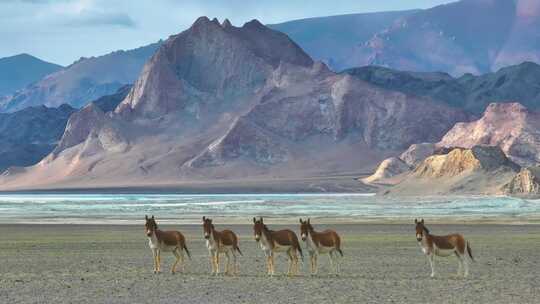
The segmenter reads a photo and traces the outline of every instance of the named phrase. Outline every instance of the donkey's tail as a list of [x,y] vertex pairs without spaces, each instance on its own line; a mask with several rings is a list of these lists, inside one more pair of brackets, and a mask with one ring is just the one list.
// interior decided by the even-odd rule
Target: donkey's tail
[[190,252],[187,247],[185,243],[183,244],[183,248],[187,254],[187,255],[191,261],[192,258]]
[[342,248],[337,248],[336,251],[337,249],[337,253],[338,251],[342,258],[344,255],[341,249]]
[[466,248],[467,246],[467,251],[469,256],[473,262],[475,261],[472,255],[472,251],[469,243],[467,240]]
[[243,256],[243,254],[237,244],[236,246],[235,244],[234,249],[235,250],[242,256]]

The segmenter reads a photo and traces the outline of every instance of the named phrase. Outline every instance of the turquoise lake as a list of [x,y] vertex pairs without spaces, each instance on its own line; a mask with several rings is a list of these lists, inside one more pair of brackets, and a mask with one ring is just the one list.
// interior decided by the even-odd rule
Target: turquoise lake
[[419,217],[428,217],[461,219],[488,219],[507,218],[519,220],[540,219],[540,200],[530,200],[500,196],[476,196],[444,198],[425,198],[393,199],[383,198],[370,194],[226,194],[222,195],[164,194],[11,194],[0,196],[0,223],[133,223],[139,221],[146,214],[152,214],[163,220],[191,222],[197,222],[202,215],[226,218],[244,218],[249,219],[253,216],[262,216],[279,218],[300,217],[310,216],[330,219],[335,218],[356,220],[369,219],[405,219]]

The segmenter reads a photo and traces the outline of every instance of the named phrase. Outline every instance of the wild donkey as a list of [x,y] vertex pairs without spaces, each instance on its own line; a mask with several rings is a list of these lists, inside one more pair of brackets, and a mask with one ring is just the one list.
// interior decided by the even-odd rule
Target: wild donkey
[[293,231],[286,229],[287,230],[272,231],[263,223],[263,219],[261,216],[260,219],[253,218],[254,228],[254,236],[256,241],[260,243],[261,248],[264,252],[267,260],[267,273],[272,276],[275,274],[274,258],[274,254],[278,252],[287,252],[289,260],[289,265],[287,273],[289,276],[298,274],[298,257],[297,252],[300,253],[303,261],[303,254],[297,236]]
[[465,252],[465,249],[472,261],[474,261],[469,243],[461,234],[454,234],[442,236],[431,235],[429,231],[424,224],[424,218],[420,222],[415,218],[416,230],[416,236],[418,243],[422,249],[423,253],[428,256],[432,272],[431,273],[431,277],[435,277],[434,259],[434,255],[442,257],[447,257],[454,254],[457,256],[459,264],[458,272],[458,276],[460,276],[464,266],[465,270],[462,276],[467,277],[469,273],[469,270]]
[[212,274],[218,275],[220,273],[219,266],[219,254],[224,252],[227,258],[226,271],[227,274],[231,274],[230,269],[230,257],[232,254],[233,260],[233,269],[232,274],[237,274],[239,271],[237,262],[236,253],[242,254],[238,245],[238,237],[233,231],[229,230],[217,231],[214,227],[210,218],[202,217],[203,225],[204,237],[206,240],[206,245],[210,254],[212,270]]
[[154,264],[154,273],[158,273],[162,270],[160,269],[161,259],[161,251],[170,251],[175,255],[176,259],[171,269],[171,273],[175,273],[178,262],[181,261],[182,272],[184,269],[184,251],[186,252],[189,258],[191,258],[190,253],[186,245],[184,236],[179,231],[163,231],[159,230],[157,224],[153,215],[151,218],[145,217],[146,221],[145,228],[145,232],[149,240],[149,246],[153,252]]
[[327,253],[329,256],[331,264],[334,269],[336,275],[338,275],[340,270],[338,252],[342,258],[343,257],[343,253],[341,249],[341,243],[340,236],[333,230],[325,230],[321,232],[317,232],[310,223],[310,219],[308,217],[307,221],[299,220],[301,225],[300,230],[302,239],[306,244],[310,256],[311,266],[311,274],[314,275],[318,273],[318,266],[317,259],[319,254]]

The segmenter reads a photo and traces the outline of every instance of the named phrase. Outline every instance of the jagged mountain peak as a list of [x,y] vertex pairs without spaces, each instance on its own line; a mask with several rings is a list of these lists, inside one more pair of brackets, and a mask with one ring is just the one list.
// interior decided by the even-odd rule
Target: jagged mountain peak
[[192,117],[201,118],[199,114],[206,113],[205,109],[212,108],[231,100],[238,101],[262,87],[275,69],[282,63],[298,66],[311,67],[314,61],[284,34],[270,29],[256,21],[249,21],[241,27],[234,27],[226,20],[223,27],[217,19],[211,20],[207,17],[199,17],[189,29],[168,39],[145,66],[132,92],[115,112],[157,117],[172,112],[182,111]]

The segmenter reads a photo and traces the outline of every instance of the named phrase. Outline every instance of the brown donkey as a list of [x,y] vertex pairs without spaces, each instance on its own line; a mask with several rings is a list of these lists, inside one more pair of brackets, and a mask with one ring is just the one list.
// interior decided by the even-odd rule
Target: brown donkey
[[[204,237],[206,240],[206,245],[210,254],[212,270],[212,274],[218,275],[220,273],[219,266],[219,254],[224,252],[227,258],[226,271],[227,274],[238,274],[239,271],[237,262],[236,251],[241,255],[243,255],[238,246],[238,237],[233,231],[229,230],[217,231],[214,227],[210,218],[202,217],[203,225]],[[230,271],[230,258],[231,254],[233,259],[233,272]]]
[[341,249],[341,240],[339,235],[333,230],[328,229],[321,232],[317,232],[310,223],[310,219],[308,217],[307,221],[299,220],[301,225],[300,228],[302,240],[305,242],[310,256],[311,266],[311,274],[314,275],[318,273],[318,265],[317,263],[318,255],[326,253],[329,255],[330,261],[336,275],[338,275],[340,270],[338,252],[341,257],[343,257],[343,253]]
[[294,275],[298,274],[298,257],[297,252],[300,254],[303,261],[303,254],[297,236],[293,231],[286,229],[287,230],[272,231],[263,223],[263,219],[261,216],[260,219],[253,218],[254,228],[254,236],[256,241],[259,242],[261,249],[263,250],[267,260],[267,273],[272,276],[275,274],[274,259],[274,254],[278,252],[287,252],[288,258],[289,258],[288,275]]
[[445,257],[456,255],[459,263],[458,276],[461,275],[463,264],[465,269],[463,274],[464,278],[468,276],[469,270],[465,250],[467,250],[467,252],[472,261],[474,261],[469,243],[461,234],[454,234],[442,236],[431,235],[429,231],[424,224],[424,218],[420,222],[415,218],[416,230],[416,238],[424,254],[428,256],[432,272],[431,277],[435,277],[434,259],[434,255]]
[[157,224],[153,215],[151,218],[145,217],[146,221],[145,228],[145,232],[149,240],[149,245],[153,253],[154,263],[154,273],[160,273],[161,255],[161,251],[170,251],[175,255],[176,259],[171,269],[171,273],[175,273],[178,262],[181,261],[182,272],[185,266],[184,259],[184,251],[186,252],[189,258],[191,258],[190,253],[186,245],[184,236],[179,231],[163,231],[159,230]]

